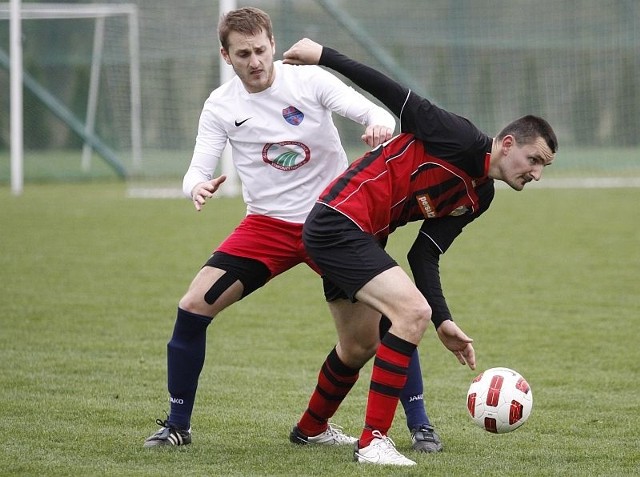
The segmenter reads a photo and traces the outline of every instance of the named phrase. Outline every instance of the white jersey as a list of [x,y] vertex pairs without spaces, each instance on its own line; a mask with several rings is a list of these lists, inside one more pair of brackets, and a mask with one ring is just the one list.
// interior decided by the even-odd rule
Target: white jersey
[[277,60],[274,64],[275,72],[274,83],[267,90],[257,93],[248,93],[239,78],[235,77],[212,92],[204,105],[200,118],[193,158],[183,181],[183,191],[189,198],[195,185],[212,178],[228,138],[232,149],[232,159],[240,179],[248,214],[260,214],[296,223],[303,223],[322,190],[348,166],[347,158],[331,116],[333,112],[364,125],[384,125],[394,129],[395,123],[393,116],[320,67],[286,65]]

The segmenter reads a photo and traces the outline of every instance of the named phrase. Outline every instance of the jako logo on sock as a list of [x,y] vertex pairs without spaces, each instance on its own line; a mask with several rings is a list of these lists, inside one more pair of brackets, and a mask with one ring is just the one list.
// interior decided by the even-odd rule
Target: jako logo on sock
[[178,404],[180,405],[184,404],[184,403],[183,399],[179,398],[175,398],[171,397],[169,399],[170,403],[174,404]]

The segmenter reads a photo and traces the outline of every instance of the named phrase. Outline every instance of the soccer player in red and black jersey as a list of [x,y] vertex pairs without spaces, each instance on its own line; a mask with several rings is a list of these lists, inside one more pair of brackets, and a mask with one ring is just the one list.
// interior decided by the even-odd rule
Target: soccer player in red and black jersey
[[[433,322],[440,339],[462,364],[475,369],[475,352],[471,340],[453,321],[443,294],[439,274],[439,258],[468,224],[487,210],[494,196],[494,180],[501,180],[519,192],[529,181],[541,179],[543,168],[553,162],[557,148],[557,138],[551,126],[541,117],[526,116],[511,122],[492,139],[466,119],[442,109],[379,72],[305,38],[284,53],[285,62],[296,64],[318,64],[329,67],[342,74],[379,99],[400,119],[401,133],[356,161],[324,190],[305,223],[303,237],[306,249],[334,290],[325,287],[327,302],[351,300],[368,304],[389,318],[391,326],[377,348],[367,340],[375,340],[375,333],[368,331],[379,324],[336,320],[339,342],[337,356],[347,369],[358,370],[375,354],[364,427],[354,453],[355,460],[366,463],[412,465],[416,463],[401,455],[387,436],[406,377],[410,357],[420,341],[429,321]],[[408,255],[415,283],[383,249],[387,238],[397,227],[416,220],[424,220],[420,232]],[[310,419],[329,419],[339,405],[317,391],[330,378],[322,367],[318,385],[300,422]]]

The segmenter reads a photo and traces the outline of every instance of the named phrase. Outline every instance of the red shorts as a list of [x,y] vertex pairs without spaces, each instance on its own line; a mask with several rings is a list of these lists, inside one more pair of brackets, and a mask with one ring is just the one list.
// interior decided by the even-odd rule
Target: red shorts
[[262,215],[247,215],[230,235],[224,240],[216,250],[231,255],[258,260],[270,270],[272,278],[304,262],[320,275],[319,269],[307,254],[302,241],[302,232],[303,224],[293,223]]

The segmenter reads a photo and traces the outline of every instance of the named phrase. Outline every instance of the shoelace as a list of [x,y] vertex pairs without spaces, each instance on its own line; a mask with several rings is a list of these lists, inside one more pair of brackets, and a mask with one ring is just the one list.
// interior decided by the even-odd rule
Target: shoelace
[[167,420],[156,419],[156,424],[162,427],[170,427]]
[[344,435],[343,428],[342,426],[336,425],[332,423],[329,423],[328,426],[327,431],[333,435],[340,435],[340,434]]
[[373,436],[383,441],[385,445],[383,447],[383,452],[387,454],[392,455],[395,457],[405,458],[396,450],[394,441],[389,437],[385,435],[382,435],[380,431],[374,430],[372,433]]
[[343,428],[344,427],[330,423],[329,424],[326,433],[337,440],[341,440],[348,439],[348,436],[344,433]]
[[169,415],[167,411],[164,411],[165,416],[166,416],[164,420],[158,418],[157,420],[156,418],[156,424],[160,426],[165,428],[170,427],[168,423],[168,421]]

